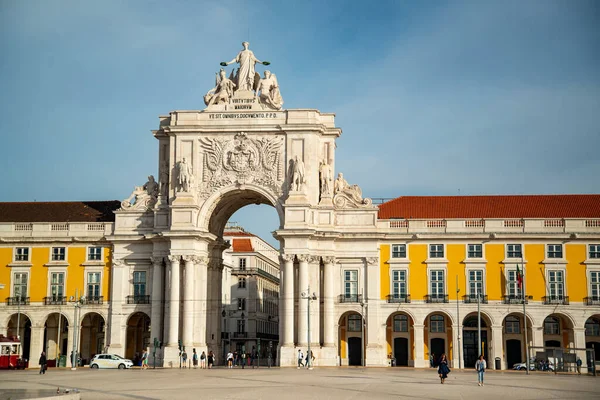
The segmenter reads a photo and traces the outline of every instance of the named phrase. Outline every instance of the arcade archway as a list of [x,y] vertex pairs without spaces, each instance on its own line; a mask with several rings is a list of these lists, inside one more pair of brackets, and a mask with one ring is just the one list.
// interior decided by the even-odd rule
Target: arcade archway
[[21,347],[22,357],[25,359],[30,360],[31,344],[31,329],[32,323],[28,315],[23,313],[18,314],[17,313],[10,315],[7,325],[7,329],[6,336],[19,336],[21,340]]
[[68,321],[65,315],[61,313],[52,313],[47,316],[44,326],[44,343],[42,350],[46,352],[49,367],[59,366],[59,357],[71,353],[68,349],[69,327]]
[[[452,326],[452,320],[450,316],[443,312],[432,312],[424,319],[424,335],[425,351],[429,359],[431,357],[435,366],[441,355],[445,353],[448,360],[452,360],[452,355],[453,351],[452,344],[453,337]],[[419,338],[415,338],[415,340],[419,340]]]
[[473,368],[479,355],[482,354],[488,363],[490,362],[488,351],[492,338],[488,327],[491,327],[490,317],[481,312],[481,320],[480,324],[481,328],[481,343],[478,343],[478,326],[477,313],[470,313],[463,319],[463,346],[464,368]]
[[[524,343],[524,321],[522,313],[511,313],[504,318],[503,323],[503,332],[504,352],[507,369],[511,369],[513,365],[525,361],[525,355],[526,351]],[[533,337],[533,322],[528,315],[527,320],[527,336],[531,341]]]
[[150,317],[146,314],[142,312],[137,312],[129,316],[127,321],[125,359],[126,358],[136,361],[141,357],[143,350],[148,348],[150,345]]
[[[348,311],[341,316],[338,323],[338,336],[339,340],[338,345],[339,356],[341,361],[341,365],[356,366],[361,366],[363,363],[363,349],[365,341],[363,337],[362,317],[359,312],[352,311]],[[364,331],[366,334],[366,329]]]
[[88,364],[91,359],[95,354],[104,353],[105,341],[105,320],[103,316],[95,312],[90,312],[85,314],[81,322],[80,338],[80,342],[79,346],[80,350],[80,356],[84,365]]
[[410,315],[404,312],[396,312],[388,317],[386,324],[386,337],[388,358],[395,359],[395,366],[414,366],[414,335],[413,331],[414,321]]

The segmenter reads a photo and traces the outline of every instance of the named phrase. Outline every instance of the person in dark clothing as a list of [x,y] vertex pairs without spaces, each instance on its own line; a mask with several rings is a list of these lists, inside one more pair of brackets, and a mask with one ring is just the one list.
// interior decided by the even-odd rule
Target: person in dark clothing
[[46,352],[42,352],[40,358],[39,357],[40,370],[39,374],[45,374],[47,367],[47,361],[45,353]]
[[450,370],[448,366],[448,362],[445,354],[442,354],[439,361],[438,372],[441,382],[440,382],[442,385],[447,377],[448,373],[450,373]]

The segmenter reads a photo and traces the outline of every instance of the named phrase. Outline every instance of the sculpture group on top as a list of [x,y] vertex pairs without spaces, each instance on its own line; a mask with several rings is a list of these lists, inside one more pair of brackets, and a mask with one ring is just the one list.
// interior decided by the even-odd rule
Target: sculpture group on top
[[140,210],[144,211],[153,208],[156,203],[159,192],[159,185],[155,180],[153,175],[150,175],[147,182],[142,186],[136,186],[129,197],[121,202],[121,210]]
[[355,184],[351,185],[343,178],[343,174],[339,173],[337,178],[334,183],[334,193],[333,202],[335,207],[342,208],[347,208],[370,207],[373,201],[369,198],[362,198],[362,191],[359,186]]
[[228,62],[220,62],[221,66],[225,67],[233,63],[239,64],[237,70],[233,69],[228,78],[226,72],[222,67],[216,75],[215,87],[208,91],[204,97],[205,104],[209,107],[213,105],[224,104],[229,104],[232,99],[237,97],[246,99],[251,98],[255,99],[262,105],[271,109],[280,110],[283,104],[276,75],[266,70],[262,79],[255,69],[255,64],[271,65],[266,61],[261,61],[257,59],[252,51],[248,49],[249,42],[242,42],[243,48],[235,58]]

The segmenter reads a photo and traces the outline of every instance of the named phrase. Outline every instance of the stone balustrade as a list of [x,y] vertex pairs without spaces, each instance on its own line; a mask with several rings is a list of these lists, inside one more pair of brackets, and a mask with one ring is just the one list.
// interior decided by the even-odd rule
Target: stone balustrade
[[7,238],[43,238],[47,237],[51,238],[64,237],[64,238],[85,237],[100,238],[113,232],[113,222],[72,222],[66,223],[62,222],[58,223],[54,222],[48,223],[12,223],[0,223],[0,237]]

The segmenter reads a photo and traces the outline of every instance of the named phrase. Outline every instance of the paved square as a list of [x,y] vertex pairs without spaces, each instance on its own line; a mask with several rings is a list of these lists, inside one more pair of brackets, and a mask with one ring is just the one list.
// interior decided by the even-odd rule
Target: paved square
[[39,375],[36,370],[20,371],[5,371],[0,374],[0,400],[13,400],[35,396],[56,394],[56,388],[79,388],[83,400],[104,399],[245,399],[300,399],[304,400],[311,399],[471,399],[475,398],[512,400],[519,399],[600,399],[600,377],[533,373],[528,376],[519,371],[487,372],[485,378],[485,387],[477,387],[475,371],[453,371],[444,385],[440,384],[435,370],[394,368],[316,368],[311,371],[292,368],[254,369],[228,369],[218,368],[210,370],[178,369],[134,370],[93,370],[83,368],[76,371],[50,369],[46,375]]

